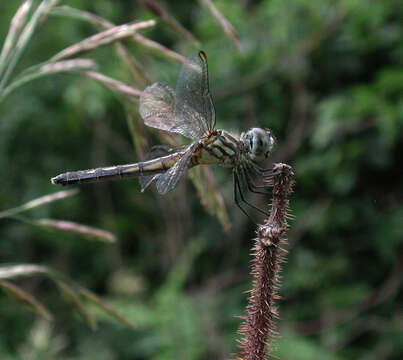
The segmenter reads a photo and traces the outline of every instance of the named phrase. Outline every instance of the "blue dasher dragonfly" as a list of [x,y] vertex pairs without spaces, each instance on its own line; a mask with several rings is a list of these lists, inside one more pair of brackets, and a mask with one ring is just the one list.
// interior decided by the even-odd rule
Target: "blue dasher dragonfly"
[[164,155],[142,162],[63,173],[51,179],[51,183],[65,185],[134,177],[138,177],[143,192],[151,183],[155,183],[157,190],[160,194],[165,194],[174,188],[189,168],[199,165],[218,165],[231,168],[233,175],[234,197],[236,203],[243,213],[250,217],[239,201],[238,194],[243,203],[261,212],[266,213],[254,205],[246,201],[242,192],[241,183],[245,183],[249,191],[257,193],[265,193],[265,185],[257,185],[253,182],[256,177],[261,178],[269,175],[270,170],[261,168],[258,164],[269,156],[274,146],[275,139],[270,129],[253,128],[237,136],[223,130],[215,129],[216,117],[214,104],[209,88],[207,57],[202,50],[187,59],[180,70],[175,92],[168,84],[160,82],[155,83],[145,89],[140,97],[139,110],[141,116],[147,126],[174,133],[180,134],[192,140],[191,144],[184,147],[165,151]]

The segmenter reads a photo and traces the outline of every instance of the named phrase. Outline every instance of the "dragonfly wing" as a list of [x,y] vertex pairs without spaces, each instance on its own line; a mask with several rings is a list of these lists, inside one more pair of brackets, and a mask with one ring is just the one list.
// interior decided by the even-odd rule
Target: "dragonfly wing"
[[165,194],[176,186],[179,180],[183,177],[187,170],[190,161],[193,154],[194,150],[199,143],[195,142],[190,145],[180,159],[169,169],[164,173],[156,175],[153,180],[155,179],[156,183],[157,191],[161,194]]
[[162,174],[157,174],[155,175],[141,176],[140,175],[138,179],[141,187],[141,192],[144,192],[149,185],[155,180],[157,180],[155,179],[161,175]]
[[204,52],[200,51],[187,59],[180,71],[175,92],[174,112],[175,122],[175,129],[189,133],[193,139],[198,139],[215,127],[215,110],[212,98],[209,89],[209,85],[207,59]]
[[139,112],[145,123],[148,126],[167,131],[172,131],[172,127],[174,126],[174,115],[173,111],[174,103],[174,92],[167,83],[157,82],[148,87],[141,93],[140,99]]
[[[156,159],[154,158],[165,156],[171,153],[178,152],[182,152],[186,151],[187,146],[171,147],[167,145],[154,145],[151,149],[146,155],[144,159],[145,160]],[[144,192],[149,185],[162,174],[155,174],[153,175],[143,175],[138,178],[141,188],[141,192]]]
[[174,111],[175,97],[173,89],[167,84],[162,82],[158,82],[153,84],[145,89],[140,96],[139,112],[144,121],[147,126],[171,132],[178,133],[190,139],[199,139],[199,130],[195,131],[194,126],[184,125],[180,119],[175,118]]

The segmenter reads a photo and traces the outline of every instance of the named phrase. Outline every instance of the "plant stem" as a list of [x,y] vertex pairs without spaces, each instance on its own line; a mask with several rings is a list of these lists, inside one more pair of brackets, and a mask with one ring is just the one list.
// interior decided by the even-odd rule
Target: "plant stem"
[[252,252],[253,257],[251,271],[253,278],[253,287],[250,293],[246,310],[246,316],[242,317],[244,321],[240,327],[239,332],[243,337],[240,343],[240,360],[262,360],[272,353],[272,349],[268,341],[277,335],[275,322],[278,317],[278,310],[275,301],[279,299],[278,292],[280,281],[281,264],[284,260],[286,252],[281,246],[286,242],[284,235],[287,228],[287,211],[289,204],[288,196],[291,195],[294,175],[291,167],[285,164],[275,164],[271,174],[266,181],[273,186],[273,194],[270,215],[263,225],[259,225]]

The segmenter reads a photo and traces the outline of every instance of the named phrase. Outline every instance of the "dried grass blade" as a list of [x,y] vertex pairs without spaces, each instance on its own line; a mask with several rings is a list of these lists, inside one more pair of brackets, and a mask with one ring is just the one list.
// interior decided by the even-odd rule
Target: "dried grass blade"
[[51,10],[50,15],[66,17],[75,19],[82,20],[92,23],[94,26],[103,28],[107,29],[112,28],[114,24],[105,19],[94,14],[86,11],[81,10],[65,5],[61,6],[55,7]]
[[12,296],[19,302],[27,306],[36,313],[44,318],[50,322],[53,318],[49,311],[48,311],[44,305],[43,305],[31,295],[26,292],[19,287],[9,282],[0,280],[0,287]]
[[126,24],[118,26],[113,27],[100,33],[94,35],[63,50],[51,58],[51,61],[57,61],[66,58],[74,56],[78,54],[90,51],[100,47],[105,46],[119,40],[121,40],[135,34],[136,31],[143,29],[148,28],[155,25],[155,20],[150,20],[128,25]]
[[0,56],[0,78],[8,61],[12,53],[12,50],[16,42],[18,37],[20,34],[24,24],[26,23],[27,17],[32,5],[32,0],[26,0],[19,8],[12,19],[10,24],[9,31],[4,42],[2,50]]
[[32,264],[21,264],[17,265],[6,265],[0,266],[0,279],[8,279],[39,274],[46,274],[48,271],[46,267]]
[[20,206],[4,211],[0,213],[0,218],[8,217],[16,215],[20,213],[42,205],[72,196],[78,193],[78,189],[73,189],[71,190],[61,191],[48,195],[46,195],[28,202]]
[[106,242],[111,243],[116,242],[116,236],[108,231],[80,224],[73,222],[61,220],[45,219],[41,219],[33,222],[35,224],[42,227],[53,229],[69,233],[77,234],[88,238]]
[[217,21],[220,25],[224,32],[231,40],[239,51],[242,49],[238,34],[232,25],[221,13],[210,0],[199,0],[210,12],[211,14]]
[[148,147],[148,143],[147,138],[145,134],[144,125],[143,121],[140,118],[136,108],[135,110],[129,101],[123,101],[124,105],[126,116],[127,121],[131,137],[135,150],[136,154],[141,158],[145,159],[145,154],[144,149]]
[[60,290],[63,296],[74,305],[80,315],[83,319],[89,326],[92,330],[96,330],[97,326],[96,320],[87,310],[78,293],[69,285],[65,281],[56,280],[56,283]]
[[170,270],[167,278],[163,287],[159,289],[159,294],[165,294],[169,291],[177,291],[177,289],[183,287],[187,279],[193,268],[194,263],[196,259],[203,250],[205,244],[203,239],[194,239],[186,245],[183,252],[179,258],[176,262],[174,267]]
[[140,88],[144,88],[152,82],[151,78],[148,75],[145,69],[142,65],[126,48],[122,43],[118,42],[115,45],[117,52],[119,56],[125,64],[132,77],[134,84]]
[[[98,16],[92,13],[85,11],[80,10],[66,6],[61,6],[53,8],[51,15],[68,17],[70,18],[88,22],[98,29],[100,30],[107,29],[114,27],[114,24],[105,19]],[[132,75],[135,80],[136,85],[143,88],[152,82],[146,73],[145,69],[141,65],[120,42],[116,42],[116,46],[117,52],[121,59],[124,61]]]
[[124,83],[106,76],[102,74],[95,72],[89,71],[84,73],[91,78],[94,79],[109,89],[119,94],[129,98],[129,100],[134,97],[138,98],[141,94],[143,92]]
[[171,59],[180,64],[181,64],[185,63],[186,59],[185,57],[167,48],[159,43],[149,39],[137,33],[135,33],[131,38],[134,42],[139,44],[145,47],[155,54],[161,56]]
[[[86,21],[94,25],[95,26],[107,29],[114,27],[114,24],[105,19],[95,15],[88,12],[81,11],[67,6],[56,7],[52,12],[52,15],[64,16],[68,16]],[[165,57],[178,63],[182,64],[186,61],[185,57],[171,50],[156,42],[144,37],[138,33],[134,33],[130,40],[135,43],[139,44],[149,49],[149,50],[157,55]]]
[[76,59],[72,60],[68,60],[56,62],[50,62],[43,64],[37,65],[28,69],[22,73],[19,77],[8,86],[4,90],[4,91],[0,96],[0,102],[8,95],[19,87],[31,81],[42,77],[64,72],[75,72],[88,70],[92,70],[97,68],[97,64],[93,60],[87,59]]
[[43,0],[38,7],[22,31],[15,45],[13,53],[10,57],[10,60],[3,76],[0,83],[0,92],[4,88],[16,65],[19,59],[32,36],[36,29],[41,19],[48,14],[52,7],[56,5],[59,0]]
[[87,299],[100,308],[115,318],[119,320],[132,328],[136,329],[137,325],[121,313],[115,309],[110,305],[88,290],[83,288],[82,287],[79,291],[82,296]]
[[88,290],[74,283],[73,281],[62,274],[46,267],[32,264],[20,264],[18,265],[14,265],[0,266],[0,278],[0,282],[5,283],[1,279],[10,279],[41,274],[46,276],[53,281],[54,281],[61,292],[77,309],[79,313],[84,320],[93,330],[96,329],[96,320],[87,310],[85,305],[81,297],[82,296],[98,304],[100,308],[126,324],[134,328],[136,325],[122,315],[115,309],[98,298]]
[[221,192],[217,188],[215,181],[214,176],[210,168],[204,167],[197,167],[189,174],[196,188],[197,193],[203,205],[209,214],[217,216],[224,230],[225,231],[229,230],[232,225],[229,219],[228,213]]

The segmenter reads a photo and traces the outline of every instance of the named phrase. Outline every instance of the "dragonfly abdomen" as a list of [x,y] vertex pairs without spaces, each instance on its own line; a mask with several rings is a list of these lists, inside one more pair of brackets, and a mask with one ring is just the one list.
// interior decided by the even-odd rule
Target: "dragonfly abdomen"
[[103,181],[126,178],[127,177],[136,177],[146,175],[151,175],[164,172],[171,167],[178,161],[182,154],[180,153],[175,153],[162,157],[143,162],[136,163],[91,169],[64,173],[52,178],[51,181],[54,184],[69,185],[83,183],[87,183]]

